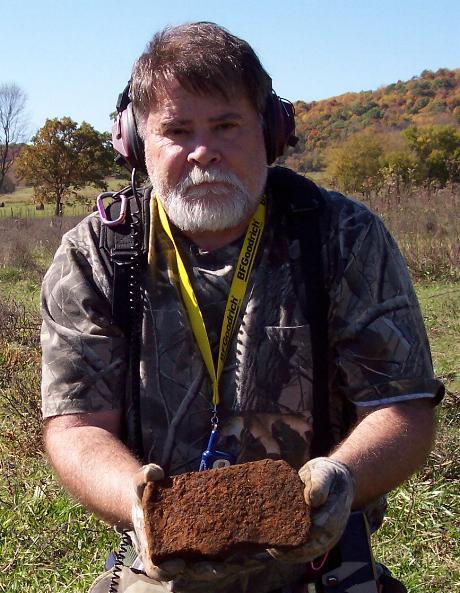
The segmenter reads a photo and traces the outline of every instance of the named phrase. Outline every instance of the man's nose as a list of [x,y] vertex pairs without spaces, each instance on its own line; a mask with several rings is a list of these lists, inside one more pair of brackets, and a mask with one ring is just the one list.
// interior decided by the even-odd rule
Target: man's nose
[[200,139],[195,142],[194,145],[188,154],[187,159],[189,163],[205,167],[210,165],[219,163],[221,160],[221,154],[218,148],[211,142],[205,139]]

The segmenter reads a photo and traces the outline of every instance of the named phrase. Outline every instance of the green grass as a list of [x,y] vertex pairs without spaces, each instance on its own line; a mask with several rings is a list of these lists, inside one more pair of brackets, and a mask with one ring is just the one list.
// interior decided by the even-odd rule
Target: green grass
[[440,477],[436,480],[424,480],[423,476],[418,475],[389,496],[390,511],[383,527],[374,538],[376,543],[374,550],[376,558],[390,567],[394,574],[401,578],[410,592],[440,592],[455,591],[460,584],[459,553],[459,544],[460,532],[458,524],[459,506],[458,482],[450,481]]
[[[0,319],[2,330],[0,344],[0,592],[53,593],[57,592],[82,593],[102,570],[107,553],[117,545],[117,538],[111,530],[73,501],[63,492],[49,468],[41,450],[39,411],[39,353],[36,339],[38,319],[37,312],[38,282],[30,278],[28,271],[9,266],[0,269]],[[459,394],[460,342],[460,284],[432,283],[417,288],[431,342],[436,374],[445,380],[448,392],[440,413],[437,443],[428,463],[416,475],[390,495],[390,508],[383,527],[374,537],[375,557],[389,566],[407,585],[410,593],[449,593],[460,589],[459,518],[460,430]],[[5,300],[13,313],[8,319],[1,318]],[[10,321],[16,315],[16,325]]]
[[2,457],[2,471],[7,463],[15,467],[15,473],[6,471],[7,480],[1,490],[0,527],[1,534],[0,553],[0,592],[6,592],[82,592],[86,590],[97,572],[101,570],[108,550],[116,545],[113,532],[93,516],[85,512],[81,506],[69,500],[56,483],[43,457],[39,456],[21,460]]
[[8,266],[6,267],[0,267],[0,294],[9,301],[20,302],[25,306],[29,308],[38,309],[39,299],[40,281],[36,278],[32,278],[25,272],[17,268]]
[[430,338],[431,347],[436,373],[442,380],[446,381],[452,391],[460,392],[460,340],[460,284],[453,283],[444,285],[432,284],[418,286],[417,293],[423,310],[425,322]]
[[[15,202],[0,209],[0,219],[10,219],[15,220],[19,219],[42,218],[48,218],[54,216],[54,206],[51,204],[46,204],[44,210],[36,210],[34,204],[24,204],[19,202]],[[93,210],[89,207],[79,203],[76,203],[71,205],[67,204],[64,207],[64,216],[84,216]],[[93,196],[97,196],[96,192]]]
[[11,193],[7,194],[0,194],[0,202],[5,202],[5,207],[13,204],[22,205],[33,204],[34,201],[33,196],[34,194],[33,187],[26,186],[22,186],[18,185],[15,191]]

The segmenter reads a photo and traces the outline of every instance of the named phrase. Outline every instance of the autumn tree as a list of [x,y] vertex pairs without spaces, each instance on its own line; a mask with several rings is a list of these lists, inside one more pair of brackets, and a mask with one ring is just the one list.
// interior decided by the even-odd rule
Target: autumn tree
[[400,149],[387,151],[380,157],[380,172],[386,184],[388,192],[393,190],[396,194],[399,198],[402,192],[408,189],[413,180],[415,168],[415,160],[407,149],[402,148]]
[[90,124],[83,122],[79,125],[67,116],[61,119],[48,119],[44,125],[32,139],[32,143],[23,149],[17,163],[17,175],[34,185],[35,200],[55,203],[55,216],[61,215],[63,202],[78,189],[90,184],[102,189],[106,189],[105,177],[113,171],[113,155],[109,134],[96,131]]
[[26,140],[26,133],[27,125],[25,114],[26,95],[20,87],[13,83],[0,84],[0,190],[4,183],[6,175],[11,168],[19,152],[18,145]]
[[374,134],[366,133],[360,133],[352,136],[339,146],[329,151],[328,158],[328,173],[334,184],[343,192],[360,192],[367,196],[372,191],[378,189],[381,183],[380,159],[383,153],[383,147]]
[[414,126],[404,130],[403,135],[415,159],[415,172],[416,180],[420,183],[426,182],[430,184],[436,182],[443,186],[449,181],[460,181],[460,136],[454,126],[430,126],[418,127]]

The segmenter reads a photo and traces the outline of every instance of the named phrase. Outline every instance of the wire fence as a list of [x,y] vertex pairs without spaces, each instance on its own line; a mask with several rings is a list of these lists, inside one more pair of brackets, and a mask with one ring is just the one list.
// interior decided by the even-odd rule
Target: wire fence
[[[45,205],[43,209],[40,209],[33,205],[19,204],[6,204],[0,207],[0,219],[4,219],[9,218],[13,219],[46,218],[54,217],[54,205],[50,204]],[[63,216],[84,216],[93,211],[93,207],[85,204],[64,204],[62,211]]]

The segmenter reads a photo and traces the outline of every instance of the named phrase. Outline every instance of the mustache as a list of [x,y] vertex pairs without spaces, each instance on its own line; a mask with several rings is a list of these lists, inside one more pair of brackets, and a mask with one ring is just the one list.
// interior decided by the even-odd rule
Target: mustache
[[183,177],[177,187],[177,192],[182,193],[190,189],[205,183],[224,183],[234,187],[236,189],[245,192],[246,189],[238,177],[234,173],[222,171],[216,168],[203,170],[196,166]]

